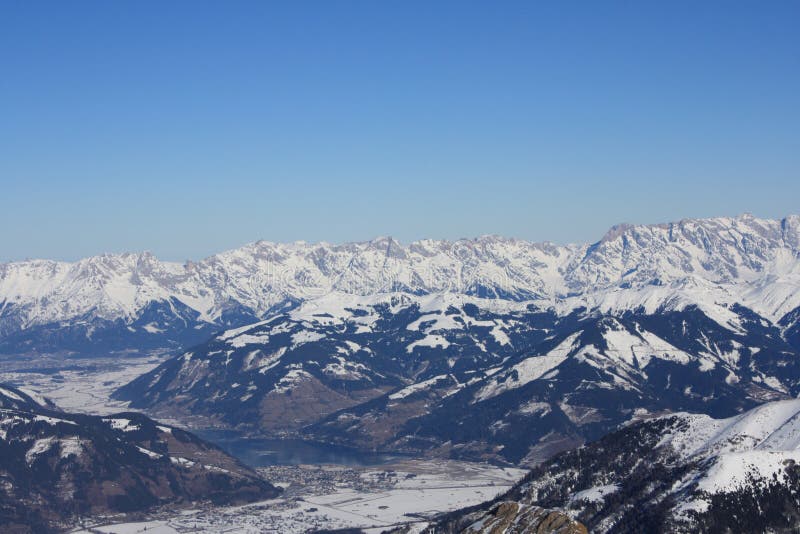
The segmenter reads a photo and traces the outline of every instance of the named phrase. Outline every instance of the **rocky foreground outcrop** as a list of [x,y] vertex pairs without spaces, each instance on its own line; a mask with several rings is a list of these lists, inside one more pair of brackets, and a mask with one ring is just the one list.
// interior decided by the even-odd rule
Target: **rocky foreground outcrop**
[[511,501],[503,501],[495,504],[487,510],[476,511],[459,518],[426,529],[425,534],[588,534],[585,526],[569,517],[566,513]]

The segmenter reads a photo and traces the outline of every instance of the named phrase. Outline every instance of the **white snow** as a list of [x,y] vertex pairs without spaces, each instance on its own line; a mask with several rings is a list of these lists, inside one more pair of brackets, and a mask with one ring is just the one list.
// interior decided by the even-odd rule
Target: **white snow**
[[72,455],[79,456],[83,453],[83,440],[74,436],[73,438],[65,438],[59,440],[61,458],[67,458]]
[[158,328],[157,324],[153,322],[147,324],[142,327],[145,330],[149,333],[154,334],[163,333],[165,330]]
[[49,398],[58,406],[68,412],[78,412],[105,415],[124,411],[127,407],[127,403],[110,399],[111,392],[129,382],[138,376],[155,368],[166,356],[154,354],[151,358],[116,356],[115,357],[79,359],[70,360],[74,367],[58,372],[62,380],[54,380],[54,375],[47,373],[37,373],[35,367],[26,373],[8,372],[0,372],[0,382],[17,383],[26,383],[26,394],[30,395],[41,404],[45,397]]
[[497,343],[501,345],[511,345],[511,340],[507,334],[500,325],[494,325],[490,333]]
[[577,492],[571,496],[571,501],[603,502],[606,496],[619,490],[619,486],[614,484],[597,486],[581,491]]
[[[665,435],[657,447],[672,447],[685,461],[701,461],[702,468],[685,479],[674,491],[680,491],[695,484],[699,492],[714,493],[734,490],[749,482],[748,478],[768,479],[785,468],[787,460],[800,461],[800,399],[766,403],[740,415],[726,419],[714,419],[708,416],[692,414],[675,414],[685,422],[685,428]],[[704,510],[709,503],[702,493],[694,493],[675,510],[679,515],[691,510]]]
[[450,342],[445,337],[435,334],[430,334],[425,337],[410,344],[406,348],[407,353],[411,353],[418,347],[424,347],[445,349],[450,346]]
[[294,389],[299,384],[306,380],[313,379],[312,375],[301,369],[291,369],[278,381],[272,391],[275,393],[284,393]]
[[46,406],[49,404],[47,399],[43,396],[32,390],[26,387],[17,387],[18,390],[27,395],[37,403],[41,406]]
[[550,413],[551,411],[551,407],[549,403],[543,402],[534,401],[530,401],[520,406],[518,413],[528,415],[538,415],[542,417]]
[[153,459],[158,459],[162,457],[162,455],[148,449],[138,446],[136,446],[137,449],[144,454]]
[[129,432],[139,430],[141,428],[137,425],[132,423],[130,420],[121,418],[109,418],[103,420],[106,422],[113,428],[125,432]]
[[[346,296],[387,295],[401,286],[413,293],[452,299],[482,286],[493,297],[505,295],[566,311],[582,306],[605,311],[676,309],[695,304],[720,324],[736,330],[740,325],[729,305],[738,301],[773,322],[800,305],[800,216],[790,216],[782,221],[743,216],[679,221],[675,223],[614,228],[597,244],[560,246],[491,236],[453,241],[421,240],[404,246],[389,237],[346,245],[257,242],[195,262],[180,264],[160,261],[149,253],[94,256],[73,263],[36,260],[0,264],[0,302],[13,303],[23,328],[86,316],[133,321],[145,306],[157,302],[173,308],[175,300],[198,312],[202,321],[213,321],[235,302],[261,316],[288,300],[303,301],[319,300],[319,309],[307,319],[339,321],[349,304]],[[152,322],[144,330],[155,334],[160,328]],[[360,326],[369,329],[369,317]],[[237,335],[230,330],[220,338]],[[439,301],[433,308],[443,310]]]
[[754,451],[728,453],[720,455],[711,467],[698,482],[698,489],[712,493],[734,490],[748,482],[748,478],[752,476],[758,479],[770,479],[773,473],[781,473],[785,467],[787,460],[800,461],[800,451],[795,450],[789,451],[769,451],[758,450]]
[[228,339],[228,344],[235,348],[240,348],[250,344],[268,344],[270,337],[268,334],[253,335],[247,334],[242,334]]
[[88,534],[92,533],[113,534],[177,534],[180,532],[172,527],[165,521],[143,521],[145,522],[111,524],[107,525],[97,525],[92,527],[91,530],[79,530],[73,531],[73,534]]
[[25,402],[24,399],[12,391],[4,388],[0,387],[0,395],[3,395],[8,397],[19,402]]
[[276,351],[270,355],[269,355],[258,360],[257,366],[260,374],[266,373],[270,369],[278,365],[279,361],[286,351],[286,347],[281,347]]
[[389,398],[393,400],[397,400],[405,398],[415,393],[429,388],[438,382],[447,379],[447,375],[439,375],[434,377],[406,387],[390,395]]
[[357,380],[365,376],[361,373],[369,370],[362,364],[354,362],[350,362],[343,358],[335,355],[336,362],[329,363],[322,369],[324,373],[332,375],[342,379]]
[[324,338],[325,336],[324,334],[307,330],[303,330],[292,335],[292,340],[294,345],[298,345],[306,343],[314,342]]
[[509,390],[521,387],[543,376],[566,360],[570,352],[577,348],[577,342],[580,332],[571,335],[545,355],[528,357],[508,370],[493,377],[475,396],[475,402],[483,401],[496,396]]
[[26,453],[26,463],[31,464],[35,461],[36,457],[48,451],[57,441],[54,437],[48,437],[35,440],[33,444]]

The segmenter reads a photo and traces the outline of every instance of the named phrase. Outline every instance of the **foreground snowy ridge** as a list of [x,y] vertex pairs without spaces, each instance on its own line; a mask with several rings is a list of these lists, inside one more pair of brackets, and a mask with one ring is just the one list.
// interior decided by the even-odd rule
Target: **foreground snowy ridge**
[[[582,522],[593,532],[795,532],[800,508],[800,496],[797,490],[800,477],[800,399],[764,404],[734,417],[719,419],[700,414],[678,413],[634,422],[583,447],[559,455],[537,467],[499,501],[521,506],[556,508]],[[488,503],[470,515],[452,514],[444,519],[437,532],[459,531],[455,527],[471,523],[475,517],[489,517],[492,504]]]
[[788,459],[800,461],[800,399],[766,403],[738,416],[725,419],[715,419],[706,415],[692,414],[675,414],[686,423],[679,429],[664,436],[658,447],[670,446],[683,460],[712,460],[711,464],[691,482],[698,484],[698,488],[712,493],[737,489],[747,484],[750,474],[760,479],[767,479],[782,471]]
[[[0,264],[0,336],[52,323],[90,324],[93,320],[122,321],[129,331],[154,336],[168,332],[164,316],[177,317],[184,323],[235,325],[266,317],[273,311],[334,292],[357,295],[397,292],[424,294],[446,292],[511,301],[537,301],[542,307],[618,309],[655,308],[672,301],[741,303],[774,322],[800,305],[800,215],[767,221],[746,215],[733,218],[686,220],[668,224],[613,227],[598,243],[563,246],[489,236],[469,240],[447,241],[423,240],[404,246],[390,238],[341,245],[296,243],[280,244],[261,241],[196,262],[178,263],[162,262],[149,253],[93,256],[73,263],[39,260]],[[92,328],[86,327],[86,337],[92,337]]]

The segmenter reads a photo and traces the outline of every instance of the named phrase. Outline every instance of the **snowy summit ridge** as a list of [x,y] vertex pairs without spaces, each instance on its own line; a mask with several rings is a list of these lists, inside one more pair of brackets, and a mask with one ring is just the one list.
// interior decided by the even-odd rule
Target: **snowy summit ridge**
[[[365,242],[336,245],[299,242],[284,244],[260,241],[195,262],[178,263],[162,262],[149,253],[94,256],[74,262],[35,260],[0,264],[0,338],[45,325],[110,321],[145,336],[168,332],[164,317],[179,318],[184,323],[219,326],[241,325],[269,316],[274,311],[334,293],[366,296],[397,291],[420,295],[446,292],[507,301],[532,301],[542,308],[638,308],[683,299],[744,304],[773,322],[800,305],[800,215],[772,221],[745,215],[733,218],[691,219],[669,224],[615,226],[597,243],[565,246],[491,236],[453,241],[423,240],[404,245],[386,237]],[[144,314],[159,316],[144,323]]]

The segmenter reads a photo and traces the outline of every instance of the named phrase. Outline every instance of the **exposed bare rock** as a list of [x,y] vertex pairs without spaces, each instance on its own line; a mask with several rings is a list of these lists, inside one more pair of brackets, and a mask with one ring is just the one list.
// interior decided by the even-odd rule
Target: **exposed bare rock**
[[586,527],[562,512],[511,501],[504,501],[495,504],[487,510],[470,513],[460,518],[438,525],[429,528],[424,534],[588,534]]

